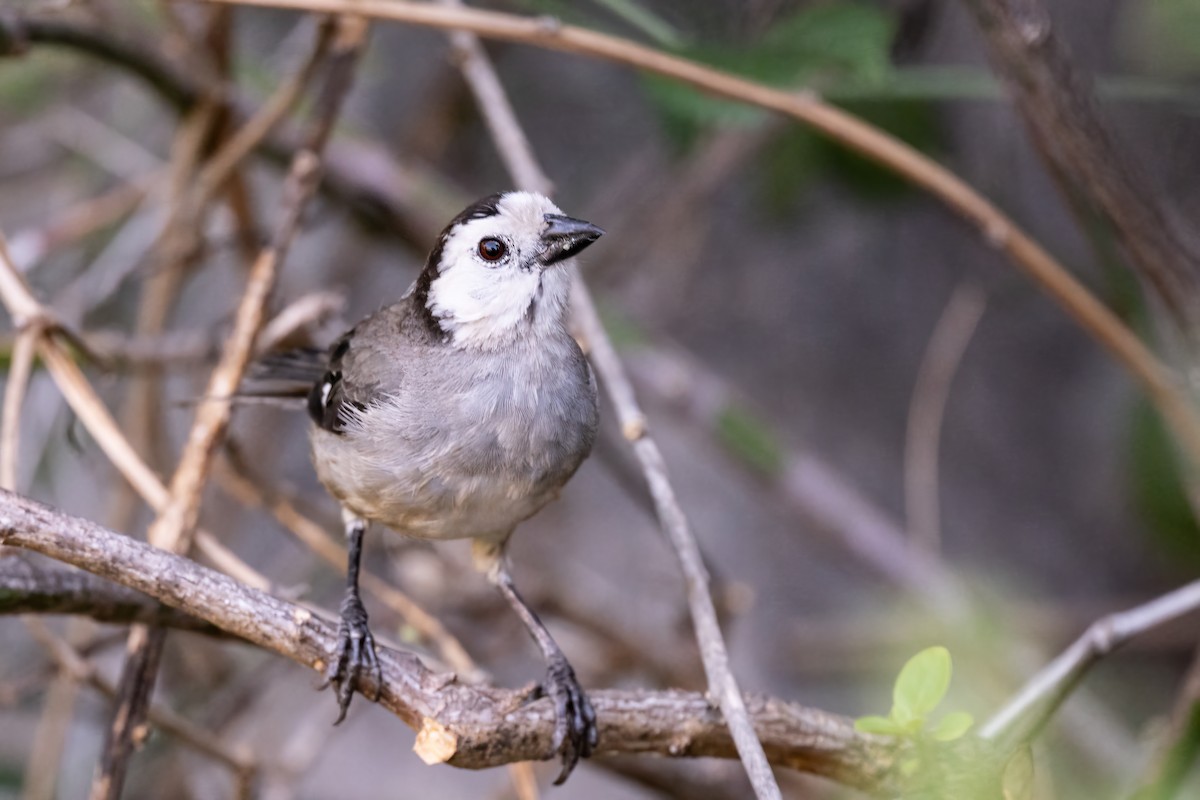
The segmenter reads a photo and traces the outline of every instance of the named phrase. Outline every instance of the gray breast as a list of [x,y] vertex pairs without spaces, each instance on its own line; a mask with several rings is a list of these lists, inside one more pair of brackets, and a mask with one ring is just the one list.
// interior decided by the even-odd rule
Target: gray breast
[[596,388],[590,369],[574,341],[564,333],[535,347],[524,344],[489,354],[435,346],[428,352],[409,352],[396,386],[379,381],[379,393],[337,434],[314,427],[312,445],[318,475],[330,491],[354,512],[410,535],[426,538],[504,538],[521,522],[554,498],[591,450],[598,422]]

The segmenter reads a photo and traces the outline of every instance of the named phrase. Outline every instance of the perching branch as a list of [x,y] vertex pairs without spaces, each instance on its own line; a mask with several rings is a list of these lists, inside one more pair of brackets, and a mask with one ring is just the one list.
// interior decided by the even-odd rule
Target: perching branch
[[[633,446],[650,489],[661,524],[678,557],[687,588],[687,599],[708,683],[708,691],[721,710],[757,797],[761,800],[782,797],[763,749],[757,738],[731,667],[709,586],[709,577],[688,520],[674,493],[662,455],[647,430],[646,423],[618,356],[595,310],[590,294],[581,276],[575,274],[572,286],[572,320],[616,409],[621,428]],[[494,69],[477,38],[467,31],[452,32],[461,68],[511,176],[521,188],[551,194],[554,186],[541,168]],[[459,0],[441,0],[444,6],[459,7]]]
[[[0,544],[30,549],[129,587],[260,647],[321,672],[337,638],[335,626],[306,609],[278,599],[179,556],[158,549],[12,493],[0,492]],[[431,673],[415,656],[379,648],[384,673],[380,703],[419,733],[415,752],[428,762],[478,769],[519,761],[550,759],[555,710],[547,699],[528,702],[527,692],[461,684],[452,675]],[[893,793],[899,778],[894,772],[894,755],[886,740],[857,733],[849,719],[770,698],[751,696],[746,698],[755,729],[772,764],[816,774],[883,797]],[[677,757],[735,757],[735,749],[725,724],[701,693],[602,690],[589,693],[597,712],[600,737],[597,754],[653,754]],[[364,695],[372,695],[376,688],[368,676],[358,686]]]

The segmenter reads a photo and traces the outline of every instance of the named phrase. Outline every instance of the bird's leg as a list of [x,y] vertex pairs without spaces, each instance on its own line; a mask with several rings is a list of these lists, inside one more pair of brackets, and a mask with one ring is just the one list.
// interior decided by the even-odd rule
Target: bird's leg
[[547,677],[541,688],[541,693],[551,699],[555,706],[556,723],[553,741],[553,751],[562,753],[562,770],[554,785],[559,785],[565,782],[580,758],[586,758],[591,755],[598,741],[595,711],[578,681],[571,665],[547,629],[516,589],[509,571],[503,547],[476,541],[475,554],[483,562],[489,581],[496,586],[523,622],[541,651],[547,666]]
[[376,654],[374,641],[368,626],[368,618],[358,589],[358,580],[366,521],[346,510],[342,510],[348,547],[347,586],[341,605],[337,645],[326,672],[323,688],[331,684],[335,687],[339,708],[339,714],[334,724],[338,724],[345,718],[353,693],[356,678],[370,673],[375,678],[375,695],[371,700],[378,701],[382,685],[382,669]]

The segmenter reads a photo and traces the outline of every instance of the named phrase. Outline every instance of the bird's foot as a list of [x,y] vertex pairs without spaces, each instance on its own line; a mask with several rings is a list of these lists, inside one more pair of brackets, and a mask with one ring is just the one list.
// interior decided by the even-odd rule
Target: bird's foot
[[560,656],[549,661],[546,680],[542,685],[540,694],[551,699],[555,706],[556,722],[552,745],[554,753],[561,753],[563,767],[554,784],[559,785],[565,782],[580,759],[590,757],[598,742],[598,734],[595,711],[566,659]]
[[369,675],[374,678],[375,688],[373,702],[378,702],[383,683],[381,666],[376,653],[374,639],[369,629],[367,614],[358,594],[348,594],[342,603],[337,645],[327,668],[322,688],[334,685],[340,712],[334,724],[339,724],[345,719],[353,693],[356,679]]

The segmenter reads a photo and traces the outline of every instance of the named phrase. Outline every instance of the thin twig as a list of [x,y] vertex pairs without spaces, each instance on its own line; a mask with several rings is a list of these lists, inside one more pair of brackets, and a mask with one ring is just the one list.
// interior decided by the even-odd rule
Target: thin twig
[[48,224],[16,232],[9,243],[13,258],[28,269],[34,267],[53,251],[78,241],[98,230],[108,227],[127,215],[138,206],[157,177],[156,173],[148,173],[126,180],[96,196],[79,201],[60,213]]
[[953,378],[984,311],[986,299],[981,289],[971,284],[962,284],[955,290],[935,327],[918,371],[909,410],[905,447],[904,484],[909,543],[930,555],[938,555],[941,544],[938,464],[942,422]]
[[[150,507],[157,511],[165,506],[168,496],[167,488],[136,452],[70,354],[68,346],[54,336],[43,335],[38,342],[38,354],[69,405],[110,461]],[[28,325],[35,321],[50,334],[59,332],[52,313],[35,298],[8,255],[0,233],[0,299],[19,325]],[[233,573],[242,581],[261,588],[271,587],[270,581],[223,547],[211,532],[199,529],[197,533],[197,545],[227,571]]]
[[259,110],[244,123],[221,147],[205,165],[198,178],[194,193],[193,202],[197,207],[205,205],[234,173],[241,161],[255,149],[294,108],[325,55],[330,27],[319,24],[315,44],[301,65],[268,99]]
[[38,340],[41,335],[39,323],[34,321],[20,331],[14,344],[4,394],[3,418],[0,422],[0,488],[16,491],[18,460],[21,428],[20,424],[21,410],[28,387]]
[[[305,609],[250,588],[192,561],[11,493],[0,492],[0,543],[30,549],[140,591],[184,613],[207,621],[234,635],[321,673],[336,640],[336,626]],[[418,731],[417,753],[428,761],[475,769],[552,757],[553,704],[544,698],[530,703],[526,691],[461,684],[451,675],[430,673],[415,656],[379,647],[384,676],[380,704]],[[854,732],[852,720],[769,698],[748,695],[747,701],[757,732],[774,764],[813,773],[882,796],[892,796],[901,778],[890,741]],[[677,757],[735,757],[736,751],[724,722],[701,693],[674,691],[598,690],[589,693],[597,712],[600,737],[596,754],[656,754]],[[372,677],[359,679],[359,689],[369,695],[376,691]]]
[[[583,279],[576,274],[572,291],[572,319],[612,400],[622,429],[634,448],[650,488],[661,523],[679,559],[687,588],[687,597],[706,674],[709,694],[721,709],[757,797],[762,800],[782,797],[747,711],[741,691],[733,675],[701,553],[669,479],[665,463],[653,438],[648,433],[645,421],[619,359],[597,314]],[[452,35],[464,74],[513,180],[524,189],[550,194],[554,186],[539,165],[502,85],[479,41],[470,32],[456,31]],[[442,0],[444,6],[459,7],[459,0]]]
[[[21,412],[27,393],[38,342],[44,332],[41,319],[35,317],[29,320],[19,329],[5,386],[3,416],[0,420],[0,489],[16,491],[21,431]],[[72,684],[57,679],[51,685],[31,748],[24,797],[28,800],[40,800],[53,796],[61,748],[74,705],[76,693]],[[0,570],[19,565],[22,560],[14,557],[0,558]],[[40,624],[27,616],[24,621],[28,630],[35,631]],[[7,260],[7,251],[4,242],[0,238],[0,256]]]
[[1170,800],[1178,796],[1181,786],[1194,766],[1200,753],[1200,646],[1193,648],[1192,663],[1185,674],[1171,713],[1160,735],[1156,736],[1151,756],[1139,780],[1139,789],[1131,795],[1134,800]]
[[[73,682],[56,679],[50,686],[30,751],[23,797],[27,800],[42,800],[53,797],[62,747],[73,710],[76,694]],[[13,351],[4,394],[3,418],[0,422],[0,488],[16,492],[22,408],[27,392],[38,341],[43,333],[40,321],[34,319],[20,330]],[[23,564],[23,558],[0,558],[0,570],[6,570]],[[30,632],[36,631],[41,624],[27,616],[24,621]],[[21,592],[12,596],[29,597],[28,593]]]
[[[912,596],[945,629],[971,624],[971,613],[976,604],[968,588],[943,560],[908,546],[903,527],[817,454],[782,444],[777,463],[764,475],[768,488],[815,533],[823,533],[875,575]],[[754,403],[682,349],[658,344],[642,345],[626,357],[641,393],[688,417],[711,434],[719,430],[718,421],[732,410],[754,409]],[[1130,744],[1124,730],[1094,694],[1081,689],[1063,713],[1064,727],[1072,743],[1088,756],[1094,770],[1111,769],[1118,760],[1113,755],[1128,751]],[[1047,660],[1033,645],[1017,639],[999,664],[1008,674],[1023,677]]]
[[[200,752],[224,764],[236,774],[252,773],[257,767],[253,759],[246,754],[229,748],[214,734],[199,727],[172,711],[160,706],[151,706],[147,718],[157,727]],[[35,628],[35,636],[53,656],[61,669],[68,673],[77,681],[88,684],[110,699],[115,699],[117,695],[116,687],[98,673],[91,663],[79,656],[73,647],[41,625]]]
[[[235,119],[249,118],[250,100],[236,94],[232,86],[211,82],[205,72],[179,70],[161,53],[146,49],[144,45],[113,36],[110,30],[63,19],[48,20],[15,10],[0,16],[0,55],[15,55],[31,44],[68,47],[112,65],[138,78],[176,110],[185,114],[204,99],[221,101]],[[446,218],[462,206],[434,209],[430,205],[444,191],[439,182],[426,180],[424,169],[413,167],[398,168],[393,162],[385,162],[386,171],[361,170],[361,156],[366,153],[377,162],[383,150],[349,142],[334,142],[328,150],[321,192],[347,206],[359,221],[373,229],[381,228],[423,247],[438,234]],[[293,129],[272,133],[260,142],[258,153],[276,165],[287,166],[303,145]]]
[[539,800],[540,795],[536,773],[531,762],[524,761],[509,765],[509,772],[514,794],[517,800]]
[[[222,358],[212,373],[168,491],[168,500],[148,530],[147,539],[151,545],[180,553],[188,552],[195,535],[200,509],[200,500],[218,442],[225,433],[231,413],[231,400],[253,355],[255,341],[266,316],[266,304],[280,267],[300,226],[301,217],[320,180],[320,155],[345,97],[366,33],[366,25],[360,18],[340,18],[330,57],[326,83],[316,104],[314,121],[305,146],[297,155],[285,181],[283,210],[272,240],[252,266]],[[165,629],[134,625],[130,632],[127,660],[122,674],[120,702],[91,793],[93,800],[119,797],[135,731],[141,726],[165,641]],[[315,49],[324,50],[326,38],[320,35]]]
[[717,702],[727,723],[756,794],[760,798],[780,796],[760,743],[756,737],[730,666],[715,607],[708,589],[708,574],[687,519],[675,496],[662,455],[647,429],[645,417],[638,404],[615,350],[607,336],[582,281],[577,280],[572,298],[573,319],[589,346],[589,357],[604,381],[626,438],[631,442],[647,479],[660,521],[680,561],[687,589],[688,602],[707,678],[709,695]]
[[814,94],[774,89],[628,40],[569,25],[550,17],[532,18],[496,12],[395,0],[206,0],[212,2],[334,13],[345,12],[446,30],[467,30],[477,35],[610,60],[690,84],[716,96],[773,110],[802,122],[870,160],[880,164],[935,196],[978,229],[988,244],[1005,253],[1012,262],[1036,282],[1140,383],[1180,438],[1180,444],[1194,464],[1200,465],[1200,419],[1170,371],[1125,324],[1011,219],[952,172],[910,146],[859,119],[818,99]]
[[[154,335],[164,329],[187,274],[202,256],[200,244],[210,208],[206,205],[192,208],[189,203],[194,181],[226,121],[220,105],[207,96],[184,116],[172,140],[167,199],[168,212],[152,248],[153,257],[162,264],[144,285],[135,325],[138,333]],[[126,655],[119,679],[116,701],[90,787],[89,800],[119,800],[134,751],[140,748],[147,735],[146,717],[166,639],[166,628],[134,623],[127,632]],[[123,411],[124,427],[134,447],[144,452],[149,463],[157,467],[167,463],[166,437],[158,435],[161,428],[160,383],[151,376],[136,376]],[[133,495],[121,487],[115,499],[113,516],[124,521],[132,516],[135,507]],[[227,15],[209,14],[202,43],[216,47]],[[149,532],[162,522],[176,498],[170,488]]]
[[1138,607],[1103,618],[1093,623],[1079,639],[1025,684],[1021,691],[987,722],[978,732],[981,737],[995,741],[1003,747],[1027,741],[1038,732],[1080,681],[1092,665],[1133,637],[1171,621],[1200,607],[1200,581],[1195,581]]
[[[21,800],[54,800],[58,793],[57,783],[61,770],[62,755],[70,729],[76,702],[79,695],[79,682],[63,669],[59,669],[53,676],[44,696],[40,718],[30,743],[29,753],[23,778]],[[47,630],[37,621],[26,619],[26,626],[31,632]],[[44,641],[38,641],[44,649],[51,650]],[[69,643],[63,639],[63,644],[69,648]]]

